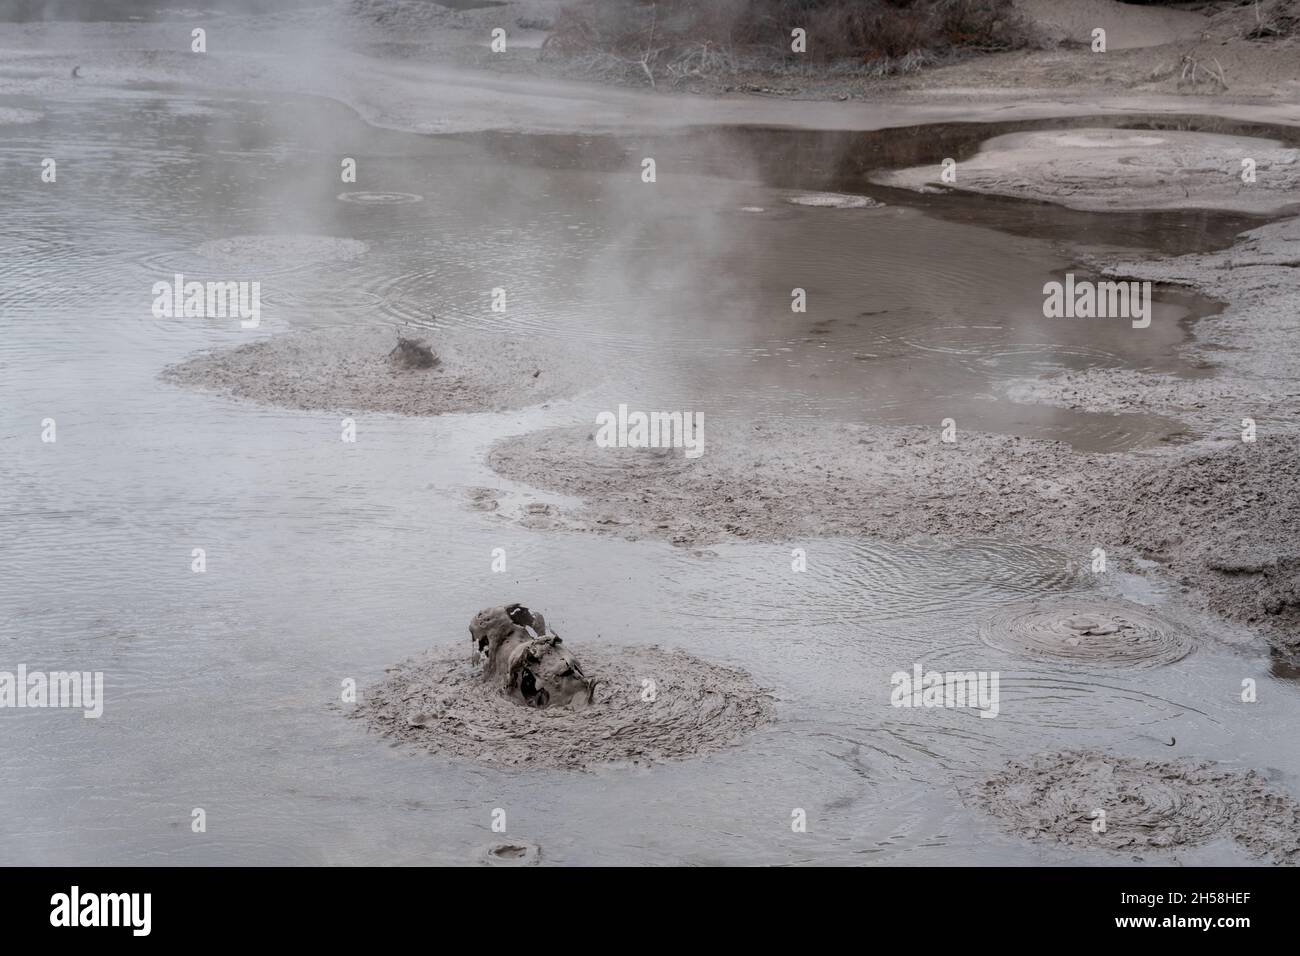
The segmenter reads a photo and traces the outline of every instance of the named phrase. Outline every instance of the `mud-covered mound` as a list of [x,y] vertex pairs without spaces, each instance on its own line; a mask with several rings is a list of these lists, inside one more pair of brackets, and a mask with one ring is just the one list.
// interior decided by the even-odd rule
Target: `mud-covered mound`
[[1048,663],[1063,663],[1093,667],[1129,669],[1158,666],[1180,660],[1193,650],[1192,640],[1184,631],[1167,623],[1140,607],[1126,602],[1079,598],[1071,596],[1023,603],[1002,608],[979,626],[979,637],[988,645],[1026,659]]
[[439,360],[431,367],[409,367],[390,358],[399,338],[388,326],[360,329],[347,328],[287,334],[264,339],[229,350],[200,355],[163,371],[163,379],[182,385],[218,391],[237,398],[302,410],[367,411],[420,415],[517,409],[576,392],[595,380],[593,372],[556,347],[512,337],[442,331],[422,332]]
[[[1212,208],[1265,213],[1295,204],[1300,183],[1300,152],[1275,140],[1200,132],[1084,128],[1008,134],[987,140],[978,154],[957,164],[955,189],[1053,202],[1084,210],[1163,208]],[[872,180],[888,185],[925,191],[944,186],[938,164],[877,174]]]
[[580,769],[611,763],[646,764],[715,752],[775,718],[773,698],[744,673],[700,660],[683,651],[650,647],[595,650],[583,645],[584,668],[601,678],[596,702],[582,709],[521,707],[484,684],[480,670],[462,647],[440,650],[404,662],[366,692],[353,714],[380,732],[437,754],[508,766]]
[[1294,799],[1272,788],[1259,773],[1230,771],[1211,763],[1192,760],[1151,761],[1087,751],[1035,755],[1025,762],[1013,762],[966,793],[967,800],[997,818],[1003,825],[1028,838],[1114,850],[1137,851],[1199,845],[1221,838],[1232,838],[1252,854],[1281,862],[1300,862],[1300,808]]
[[797,192],[786,195],[786,202],[796,205],[824,208],[850,209],[869,208],[881,208],[885,204],[866,196],[828,192]]

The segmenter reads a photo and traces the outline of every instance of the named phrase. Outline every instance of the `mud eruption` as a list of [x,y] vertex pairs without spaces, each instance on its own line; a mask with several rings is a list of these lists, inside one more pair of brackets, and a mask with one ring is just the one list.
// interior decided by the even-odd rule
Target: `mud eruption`
[[565,706],[583,707],[593,703],[597,681],[586,678],[577,660],[562,644],[561,637],[547,630],[543,615],[517,604],[481,610],[470,623],[470,633],[475,655],[484,659],[484,680],[490,690],[499,692],[515,702],[534,707]]
[[774,700],[744,673],[701,660],[681,651],[651,647],[582,650],[591,674],[599,674],[599,690],[539,614],[518,604],[481,611],[470,624],[472,656],[459,649],[441,649],[394,667],[382,682],[368,689],[354,714],[382,733],[437,754],[503,765],[577,769],[612,763],[642,764],[692,757],[717,751],[774,719]]
[[1193,648],[1190,638],[1180,630],[1158,619],[1138,606],[1122,602],[1070,598],[1018,604],[1002,609],[980,626],[979,635],[985,644],[1022,658],[1047,663],[1063,663],[1094,667],[1127,669],[1159,666],[1183,659]]
[[440,360],[429,345],[423,339],[415,339],[399,336],[395,347],[389,354],[389,359],[396,367],[410,369],[423,369],[432,368],[439,364]]
[[[1158,762],[1088,751],[1035,755],[1024,763],[1014,762],[967,793],[968,800],[995,817],[1007,827],[1028,838],[1052,840],[1070,845],[1134,851],[1201,845],[1220,838],[1231,838],[1253,855],[1291,864],[1300,859],[1300,807],[1288,796],[1272,789],[1258,772],[1229,772],[1212,763],[1189,760]],[[1098,810],[1105,811],[1105,829],[1100,831]]]

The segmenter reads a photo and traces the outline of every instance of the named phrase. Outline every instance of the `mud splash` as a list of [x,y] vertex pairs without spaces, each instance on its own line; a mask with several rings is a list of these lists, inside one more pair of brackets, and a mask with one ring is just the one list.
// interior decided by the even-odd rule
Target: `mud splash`
[[720,750],[775,719],[774,699],[741,672],[703,661],[683,651],[649,647],[594,650],[584,645],[583,664],[603,677],[596,702],[583,709],[522,707],[503,696],[485,691],[480,671],[462,647],[437,650],[392,668],[385,680],[368,689],[353,715],[381,733],[435,754],[497,765],[586,770],[601,764],[647,764],[694,757]]
[[991,647],[1036,662],[1128,669],[1159,666],[1180,660],[1194,649],[1190,637],[1180,629],[1164,622],[1140,607],[1125,602],[1070,598],[1016,604],[999,610],[978,628],[980,639]]
[[[1006,827],[1027,838],[1116,851],[1142,851],[1194,846],[1229,837],[1253,855],[1285,863],[1300,862],[1300,806],[1290,797],[1275,790],[1256,771],[1228,771],[1211,762],[1188,760],[1165,762],[1114,756],[1096,751],[1068,752],[1035,755],[1023,763],[1014,762],[966,793],[967,800],[999,820]],[[1105,810],[1105,832],[1093,832],[1098,810]]]
[[200,355],[164,370],[161,377],[176,384],[215,391],[254,402],[303,410],[372,411],[418,416],[518,409],[577,392],[597,378],[555,347],[539,342],[525,344],[514,338],[447,332],[426,333],[439,361],[430,368],[406,368],[388,358],[399,339],[392,328],[379,326],[362,329],[345,328],[280,335],[221,352]]

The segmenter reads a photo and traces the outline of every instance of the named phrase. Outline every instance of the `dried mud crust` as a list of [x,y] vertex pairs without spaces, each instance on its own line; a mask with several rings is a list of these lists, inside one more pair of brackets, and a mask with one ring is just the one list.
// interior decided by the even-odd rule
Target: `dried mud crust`
[[[774,698],[742,672],[701,660],[683,651],[650,647],[597,649],[583,645],[584,670],[601,678],[596,702],[582,709],[521,707],[487,686],[463,647],[441,649],[409,660],[390,670],[383,680],[367,690],[353,715],[380,733],[435,754],[499,765],[581,770],[604,764],[649,764],[704,755],[721,750],[775,719]],[[643,681],[653,681],[653,696]]]
[[[1210,762],[1187,759],[1167,762],[1115,756],[1095,751],[1038,754],[1022,762],[1014,762],[966,792],[966,801],[989,814],[1008,829],[1026,838],[1117,851],[1144,851],[1196,846],[1223,838],[1231,838],[1252,855],[1280,863],[1300,863],[1300,807],[1293,798],[1273,788],[1258,772],[1228,770]],[[1093,832],[1098,810],[1105,810],[1105,832]]]
[[399,339],[390,327],[285,333],[222,351],[200,355],[163,370],[162,378],[175,384],[222,393],[240,399],[301,410],[370,411],[425,416],[457,412],[500,411],[521,408],[578,392],[595,381],[594,372],[569,353],[548,344],[482,334],[420,330],[439,360],[431,367],[405,367],[389,358]]

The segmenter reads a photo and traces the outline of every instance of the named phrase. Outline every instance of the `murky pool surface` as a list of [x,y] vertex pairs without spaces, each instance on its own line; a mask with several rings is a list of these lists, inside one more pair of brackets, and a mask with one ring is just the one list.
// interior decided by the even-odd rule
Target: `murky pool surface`
[[[656,543],[531,532],[466,506],[467,486],[530,494],[487,471],[482,454],[498,436],[571,420],[640,396],[717,415],[935,424],[956,410],[967,424],[1106,450],[1172,438],[1172,422],[1009,406],[995,394],[1000,379],[1054,368],[1118,365],[1193,374],[1173,353],[1208,302],[1169,297],[1148,331],[1051,326],[1041,318],[1041,285],[1072,266],[1060,223],[1090,221],[1089,245],[1133,245],[1133,222],[989,200],[942,219],[925,197],[885,196],[883,209],[821,209],[788,204],[790,189],[842,189],[852,140],[766,131],[709,132],[646,143],[585,137],[420,137],[369,129],[340,107],[304,100],[249,103],[147,90],[118,96],[8,105],[44,111],[41,122],[0,127],[9,174],[0,183],[0,669],[103,670],[108,701],[98,721],[70,711],[0,710],[0,859],[7,863],[472,863],[492,841],[492,809],[506,809],[509,839],[540,845],[543,861],[572,863],[1107,862],[1108,855],[1024,844],[963,806],[957,789],[1015,756],[1077,745],[1161,758],[1186,753],[1265,770],[1296,792],[1300,753],[1279,748],[1276,731],[1300,717],[1295,688],[1270,677],[1264,656],[1229,650],[1206,622],[1192,656],[1159,670],[1088,672],[1020,662],[979,642],[977,625],[1006,602],[1079,588],[1061,553],[1008,541],[906,548],[850,539],[720,547],[701,555]],[[466,643],[468,620],[480,607],[517,600],[536,606],[571,643],[663,644],[748,670],[779,698],[779,722],[719,756],[650,768],[612,768],[591,774],[493,769],[395,749],[343,715],[342,682],[373,683],[389,665],[432,644]],[[520,413],[420,419],[359,415],[357,443],[340,442],[340,415],[283,411],[185,391],[158,381],[160,369],[195,352],[294,329],[379,322],[565,339],[609,370],[589,394]],[[262,328],[243,331],[235,320],[153,318],[151,286],[180,272],[188,279],[259,279],[263,289]],[[1001,712],[891,708],[889,674],[913,667],[1001,672]],[[309,260],[239,236],[321,235],[366,242],[365,254],[334,259],[320,242]],[[1222,242],[1233,221],[1189,218],[1198,245]],[[1244,861],[1228,842],[1179,854],[1187,862]],[[1258,704],[1239,704],[1242,679],[1261,682]],[[1131,583],[1130,598],[1158,605],[1164,595]],[[358,160],[358,183],[340,183],[342,158]],[[39,182],[43,157],[57,158],[57,183]],[[793,287],[808,290],[809,312],[790,312]],[[641,183],[642,157],[657,158],[658,182]],[[489,310],[493,287],[509,294],[505,315]],[[808,572],[791,571],[794,547],[807,549]],[[40,442],[44,418],[57,421],[57,442]],[[190,832],[193,809],[206,811],[207,833]],[[794,809],[807,811],[808,833],[791,832]],[[507,572],[492,573],[492,549],[505,548]],[[192,549],[205,549],[207,572],[191,572]]]

